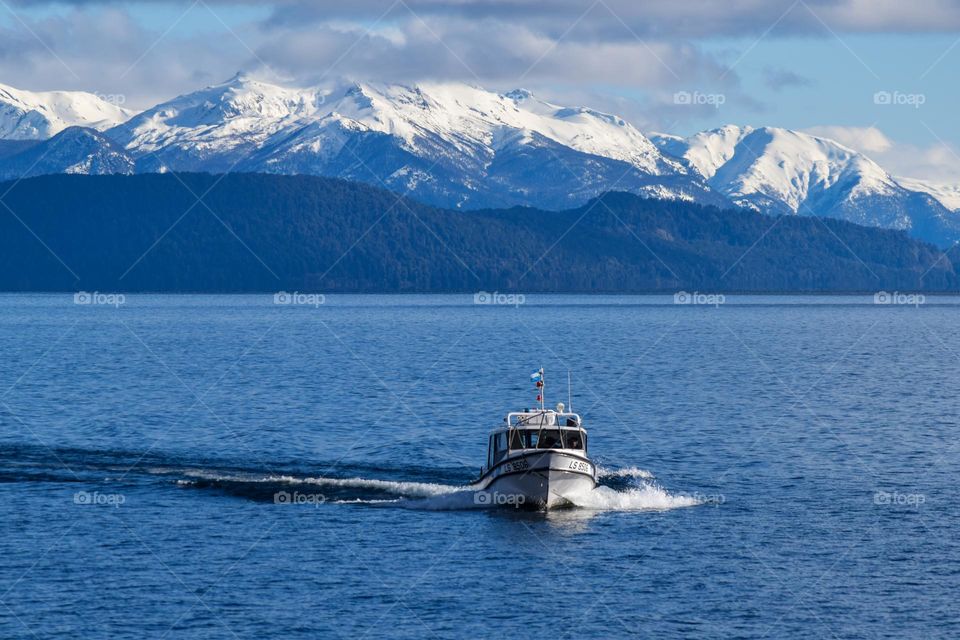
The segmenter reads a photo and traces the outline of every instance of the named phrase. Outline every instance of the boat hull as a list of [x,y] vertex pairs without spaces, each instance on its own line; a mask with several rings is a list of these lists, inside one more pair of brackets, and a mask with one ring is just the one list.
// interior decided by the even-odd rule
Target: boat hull
[[596,485],[596,466],[585,457],[557,451],[545,451],[512,456],[502,461],[483,477],[478,484],[479,490],[485,492],[487,501],[492,504],[538,509],[546,509],[573,506],[570,496],[592,490]]

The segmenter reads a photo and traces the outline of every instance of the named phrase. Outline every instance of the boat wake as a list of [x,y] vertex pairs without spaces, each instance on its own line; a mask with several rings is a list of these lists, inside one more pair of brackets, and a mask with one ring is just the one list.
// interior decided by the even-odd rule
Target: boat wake
[[628,478],[653,479],[654,475],[649,471],[632,466],[620,469],[611,469],[603,467],[599,467],[599,478]]
[[[401,481],[356,477],[345,478],[239,474],[222,475],[214,473],[195,471],[186,473],[190,478],[177,481],[181,486],[219,489],[253,498],[260,496],[266,500],[272,492],[274,503],[315,504],[324,503],[369,505],[383,507],[391,506],[414,510],[451,511],[514,507],[513,503],[501,503],[494,494],[473,489],[470,485],[454,485],[438,483]],[[565,496],[575,508],[594,511],[661,511],[700,505],[702,501],[692,496],[670,493],[655,482],[650,472],[632,467],[618,470],[603,470],[600,475],[602,483],[606,478],[614,479],[613,486],[602,484],[592,490]],[[630,479],[624,486],[623,479]]]
[[368,491],[396,496],[397,499],[410,498],[424,498],[459,492],[462,487],[433,483],[405,481],[394,481],[368,478],[300,477],[285,475],[272,475],[260,476],[253,474],[222,475],[203,471],[192,471],[185,474],[189,478],[178,482],[182,486],[224,486],[262,483],[270,485],[333,490],[334,494]]
[[[58,449],[51,458],[49,450],[34,447],[0,448],[0,482],[11,483],[88,485],[95,488],[121,484],[128,491],[143,483],[171,485],[184,489],[200,490],[263,503],[324,505],[351,504],[433,511],[447,511],[502,508],[511,510],[515,505],[498,501],[496,495],[478,490],[467,481],[461,468],[340,466],[338,477],[312,475],[301,466],[278,462],[276,472],[235,465],[210,465],[210,461],[189,461],[125,452]],[[599,486],[592,490],[566,497],[578,511],[660,511],[699,505],[702,501],[692,496],[672,493],[660,486],[651,472],[636,467],[608,468],[599,469]]]
[[610,487],[600,485],[591,491],[568,497],[578,508],[602,511],[644,511],[649,510],[662,511],[678,508],[696,506],[702,503],[695,497],[678,494],[672,494],[656,484],[650,483],[639,487],[622,490],[616,490]]

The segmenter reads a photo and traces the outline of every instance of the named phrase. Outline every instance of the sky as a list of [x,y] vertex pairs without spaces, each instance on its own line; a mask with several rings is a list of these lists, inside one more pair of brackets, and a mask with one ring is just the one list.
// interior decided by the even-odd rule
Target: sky
[[267,3],[236,0],[72,0],[0,0],[0,83],[28,90],[76,89],[94,92],[135,110],[226,79],[241,70],[276,84],[321,85],[347,80],[403,83],[457,81],[501,91],[522,87],[559,104],[588,106],[623,116],[642,130],[685,135],[726,124],[787,127],[829,137],[867,154],[896,175],[960,185],[960,129],[956,107],[960,94],[960,0],[433,0],[276,0]]

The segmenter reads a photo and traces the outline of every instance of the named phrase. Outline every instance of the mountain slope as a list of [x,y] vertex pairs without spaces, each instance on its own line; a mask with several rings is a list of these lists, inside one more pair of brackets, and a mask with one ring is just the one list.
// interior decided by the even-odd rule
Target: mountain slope
[[916,192],[925,193],[936,199],[941,204],[950,211],[956,212],[960,211],[960,185],[941,183],[910,178],[898,177],[897,182],[906,188]]
[[135,170],[134,160],[121,148],[116,145],[102,134],[92,129],[80,127],[69,127],[48,140],[29,145],[24,150],[8,155],[0,165],[0,180],[6,180],[60,173],[69,174],[101,175],[112,174],[132,174]]
[[120,124],[132,116],[133,112],[117,106],[94,94],[76,91],[29,92],[0,84],[0,139],[11,140],[44,140],[71,126],[81,126],[104,130]]
[[[649,200],[625,193],[604,194],[602,207],[593,202],[576,209],[557,212],[521,208],[467,212],[435,209],[369,186],[332,179],[303,176],[181,174],[124,176],[44,176],[11,184],[5,200],[20,217],[0,216],[0,290],[197,291],[522,291],[619,292],[696,290],[797,291],[958,290],[960,283],[956,265],[935,247],[909,239],[901,232],[861,227],[841,221],[788,216],[773,226],[770,219],[743,210],[727,211],[682,202]],[[195,207],[195,193],[206,193],[204,207]]]
[[[280,87],[239,75],[225,83],[182,96],[148,110],[109,131],[109,135],[135,157],[150,156],[174,170],[223,172],[234,170],[346,177],[412,194],[430,203],[463,207],[524,204],[558,207],[575,205],[610,188],[623,188],[651,196],[724,203],[680,162],[661,153],[644,135],[620,118],[584,108],[565,108],[542,101],[522,89],[503,95],[460,84],[378,85],[356,83],[331,90]],[[528,176],[533,166],[517,167],[514,160],[527,155],[555,165],[558,176],[543,189]]]
[[610,190],[725,207],[734,205],[768,214],[795,214],[837,218],[871,226],[898,229],[943,246],[960,240],[960,190],[916,181],[896,180],[870,159],[831,140],[785,129],[728,126],[684,138],[663,134],[646,136],[621,118],[589,109],[553,105],[522,89],[501,94],[462,84],[378,85],[358,82],[332,88],[300,88],[274,85],[240,74],[226,82],[186,94],[134,115],[91,95],[74,92],[28,93],[0,86],[0,178],[54,173],[251,172],[341,177],[407,194],[431,205],[463,209],[523,206],[563,209],[576,207]]
[[685,138],[660,134],[652,136],[652,140],[665,152],[681,158],[704,177],[712,188],[725,195],[736,205],[767,213],[796,214],[838,218],[865,225],[907,230],[917,237],[944,244],[960,240],[960,219],[929,195],[905,188],[873,161],[859,153],[830,140],[790,130],[768,127],[756,128],[731,125]]

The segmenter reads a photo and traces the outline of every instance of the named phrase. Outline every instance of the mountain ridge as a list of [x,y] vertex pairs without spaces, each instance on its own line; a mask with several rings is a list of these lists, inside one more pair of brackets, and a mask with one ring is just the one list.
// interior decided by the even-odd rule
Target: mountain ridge
[[78,91],[51,91],[37,92],[27,91],[0,84],[0,140],[45,140],[71,126],[85,126],[95,130],[102,131],[122,123],[133,116],[135,112],[121,107],[96,94]]
[[683,159],[705,177],[710,186],[730,199],[735,205],[757,211],[839,218],[860,224],[907,230],[924,239],[950,244],[960,239],[960,218],[928,192],[906,188],[877,164],[862,154],[830,139],[776,127],[740,127],[729,125],[684,138],[655,133],[650,137],[664,151]]
[[[903,229],[920,238],[945,246],[960,240],[960,189],[894,178],[869,158],[832,140],[782,128],[729,125],[684,138],[668,134],[644,134],[620,117],[584,107],[564,107],[541,99],[523,88],[500,94],[462,83],[424,83],[411,86],[353,82],[328,88],[279,86],[240,73],[227,81],[161,103],[105,128],[102,121],[87,123],[102,129],[83,136],[65,126],[45,138],[36,130],[36,149],[11,146],[12,140],[0,140],[0,180],[46,172],[146,173],[170,171],[249,172],[335,176],[379,186],[443,207],[471,209],[525,205],[559,210],[574,207],[606,191],[623,190],[658,199],[674,199],[724,207],[733,205],[764,213],[831,217],[879,227]],[[0,138],[16,124],[5,113],[0,93]],[[83,104],[97,98],[69,94]],[[83,108],[62,109],[75,115]]]

